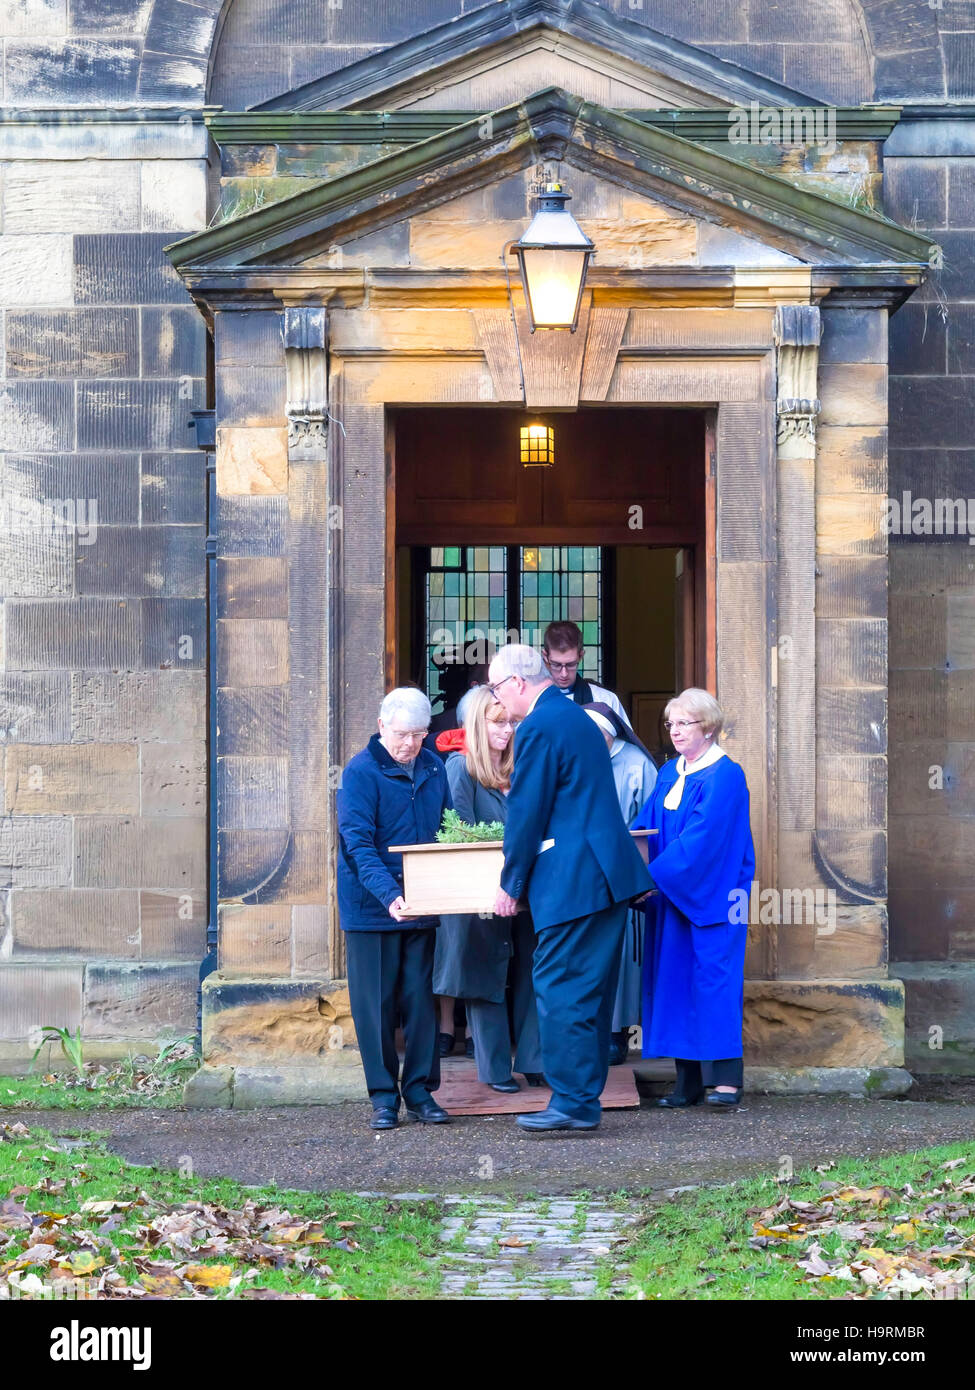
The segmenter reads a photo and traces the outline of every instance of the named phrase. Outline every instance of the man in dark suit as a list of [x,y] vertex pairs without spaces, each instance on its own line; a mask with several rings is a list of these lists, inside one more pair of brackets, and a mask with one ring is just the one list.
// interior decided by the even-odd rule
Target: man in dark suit
[[529,1130],[596,1129],[601,1121],[600,1096],[607,1079],[611,1021],[628,903],[653,887],[648,872],[622,818],[606,742],[582,708],[563,697],[534,648],[515,643],[502,649],[491,662],[488,682],[511,717],[522,721],[515,735],[514,764],[504,839],[505,862],[494,911],[502,916],[514,915],[520,895],[527,895],[538,937],[533,968],[544,1071],[554,1094],[544,1112],[517,1117],[519,1126]]

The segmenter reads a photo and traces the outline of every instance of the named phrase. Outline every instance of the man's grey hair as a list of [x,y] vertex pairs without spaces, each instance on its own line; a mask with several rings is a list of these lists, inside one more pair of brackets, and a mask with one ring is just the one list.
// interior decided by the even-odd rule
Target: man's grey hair
[[430,701],[422,691],[414,687],[402,687],[390,691],[383,700],[380,707],[379,717],[385,725],[391,724],[397,714],[402,714],[404,721],[410,729],[415,730],[429,727],[432,713]]
[[456,708],[456,718],[459,727],[464,727],[466,718],[466,714],[471,702],[472,698],[481,687],[478,685],[470,688],[461,698]]
[[534,647],[524,644],[510,644],[501,648],[491,663],[495,670],[499,672],[498,681],[503,677],[518,676],[522,678],[530,685],[541,684],[551,676],[544,664],[540,652]]

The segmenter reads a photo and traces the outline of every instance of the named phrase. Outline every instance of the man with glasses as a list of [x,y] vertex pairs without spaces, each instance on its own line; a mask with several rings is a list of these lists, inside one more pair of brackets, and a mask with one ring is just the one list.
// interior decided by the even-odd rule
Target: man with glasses
[[521,896],[528,898],[537,937],[533,969],[544,1075],[553,1089],[547,1110],[518,1117],[517,1123],[526,1130],[596,1129],[601,1121],[600,1097],[608,1075],[611,1024],[628,904],[652,888],[648,873],[622,817],[607,745],[593,722],[574,702],[563,699],[534,647],[513,643],[497,653],[488,670],[491,691],[513,720],[522,720],[515,735],[513,769],[504,835],[504,866],[495,905],[498,916],[514,916]]
[[618,697],[611,691],[585,679],[578,672],[583,663],[584,649],[581,631],[576,623],[568,620],[550,622],[544,632],[542,652],[546,666],[556,686],[577,704],[584,705],[601,702],[610,706],[620,717],[628,727],[632,725]]

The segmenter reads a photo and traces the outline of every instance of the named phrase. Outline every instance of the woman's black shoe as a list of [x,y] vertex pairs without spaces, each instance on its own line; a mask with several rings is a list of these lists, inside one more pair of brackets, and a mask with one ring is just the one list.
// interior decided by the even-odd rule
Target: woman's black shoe
[[442,1032],[438,1033],[438,1050],[440,1058],[449,1056],[453,1053],[455,1045],[455,1035]]
[[543,1073],[533,1072],[528,1073],[523,1073],[528,1087],[542,1087],[548,1084]]
[[498,1092],[507,1093],[515,1093],[519,1092],[521,1088],[518,1082],[513,1077],[501,1083],[488,1083],[490,1088]]
[[732,1107],[737,1106],[740,1102],[742,1094],[742,1088],[738,1088],[733,1092],[729,1092],[711,1091],[706,1098],[706,1102],[709,1106],[716,1107]]
[[468,1059],[475,1059],[475,1054],[474,1041],[472,1036],[466,1037],[465,1046],[465,1054]]
[[705,1100],[705,1093],[702,1089],[695,1098],[689,1099],[680,1095],[671,1094],[657,1100],[656,1105],[661,1108],[685,1108],[700,1104]]

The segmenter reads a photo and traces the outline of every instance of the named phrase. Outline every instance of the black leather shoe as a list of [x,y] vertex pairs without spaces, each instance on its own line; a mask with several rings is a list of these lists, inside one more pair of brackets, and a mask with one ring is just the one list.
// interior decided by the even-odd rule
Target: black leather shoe
[[475,1050],[473,1036],[465,1038],[465,1056],[470,1059],[475,1059]]
[[599,1128],[599,1121],[594,1123],[585,1122],[566,1115],[549,1106],[545,1111],[518,1116],[516,1122],[522,1129],[533,1131],[570,1130],[595,1130]]
[[449,1056],[453,1053],[455,1045],[455,1035],[441,1032],[438,1035],[438,1050],[440,1058]]
[[738,1088],[733,1092],[726,1092],[712,1091],[707,1094],[706,1103],[709,1107],[720,1108],[734,1107],[740,1103],[742,1095],[742,1088]]
[[506,1081],[499,1083],[488,1083],[490,1088],[498,1092],[506,1093],[510,1094],[520,1092],[521,1087],[517,1081],[512,1077]]
[[548,1085],[547,1081],[543,1073],[537,1072],[532,1072],[528,1073],[523,1073],[528,1087],[544,1087]]
[[609,1066],[624,1064],[628,1060],[630,1031],[627,1027],[612,1034],[609,1056]]
[[413,1121],[429,1124],[442,1124],[449,1123],[450,1118],[447,1112],[431,1099],[419,1103],[413,1106],[407,1105],[407,1113]]
[[398,1127],[399,1123],[398,1111],[394,1108],[375,1108],[370,1127],[375,1130],[386,1130]]
[[657,1100],[656,1105],[660,1108],[685,1108],[701,1104],[705,1098],[705,1093],[702,1089],[695,1098],[689,1099],[680,1095],[671,1094]]

